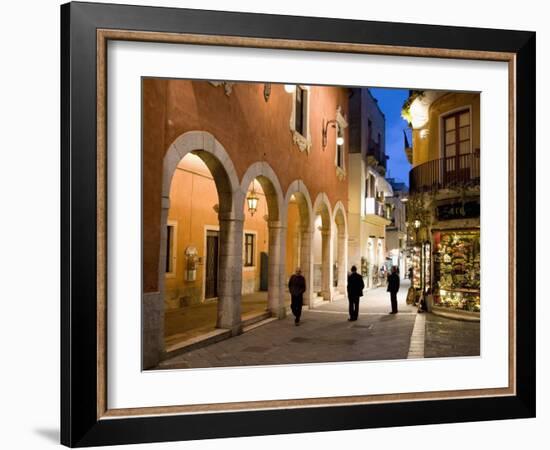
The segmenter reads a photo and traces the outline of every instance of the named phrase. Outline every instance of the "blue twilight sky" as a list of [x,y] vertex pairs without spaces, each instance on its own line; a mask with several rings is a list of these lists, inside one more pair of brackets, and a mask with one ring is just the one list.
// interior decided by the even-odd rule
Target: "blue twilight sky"
[[409,94],[409,89],[369,88],[374,98],[378,99],[378,104],[385,116],[386,122],[386,153],[388,156],[386,177],[392,177],[399,181],[405,182],[408,186],[409,179],[408,174],[411,167],[407,160],[404,150],[404,143],[403,130],[406,130],[409,141],[412,144],[411,132],[405,120],[401,118],[401,112],[402,106]]

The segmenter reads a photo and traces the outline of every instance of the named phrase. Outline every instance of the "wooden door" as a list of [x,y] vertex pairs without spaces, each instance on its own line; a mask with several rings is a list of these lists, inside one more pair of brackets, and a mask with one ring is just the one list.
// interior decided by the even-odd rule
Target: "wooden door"
[[445,117],[444,122],[444,161],[445,179],[446,183],[453,182],[467,181],[470,177],[470,159],[467,155],[471,154],[471,127],[470,114],[469,110],[464,110]]
[[219,232],[215,231],[207,231],[206,242],[206,252],[205,275],[205,299],[214,298],[218,296],[218,272],[219,250]]

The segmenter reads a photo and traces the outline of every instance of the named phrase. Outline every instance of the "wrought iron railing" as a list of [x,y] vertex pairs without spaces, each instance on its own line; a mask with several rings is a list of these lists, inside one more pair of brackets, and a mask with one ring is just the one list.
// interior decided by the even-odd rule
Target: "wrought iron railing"
[[472,153],[448,157],[432,160],[414,167],[409,174],[410,192],[417,192],[435,190],[453,187],[463,185],[479,185],[480,173],[480,158],[479,149]]

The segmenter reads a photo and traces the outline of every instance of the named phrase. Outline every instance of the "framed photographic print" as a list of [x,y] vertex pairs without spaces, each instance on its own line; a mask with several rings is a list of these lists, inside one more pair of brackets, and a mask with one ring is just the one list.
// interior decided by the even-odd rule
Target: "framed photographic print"
[[535,33],[530,32],[70,2],[61,7],[62,93],[62,343],[62,443],[71,447],[535,417],[535,275],[526,271],[535,251]]

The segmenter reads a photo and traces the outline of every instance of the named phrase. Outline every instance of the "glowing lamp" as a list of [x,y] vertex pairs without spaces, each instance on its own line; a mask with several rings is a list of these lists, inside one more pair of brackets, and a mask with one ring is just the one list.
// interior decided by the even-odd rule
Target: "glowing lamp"
[[248,210],[250,212],[251,216],[253,216],[257,209],[259,198],[255,191],[254,187],[254,183],[253,186],[252,191],[248,193],[246,200],[247,200]]

